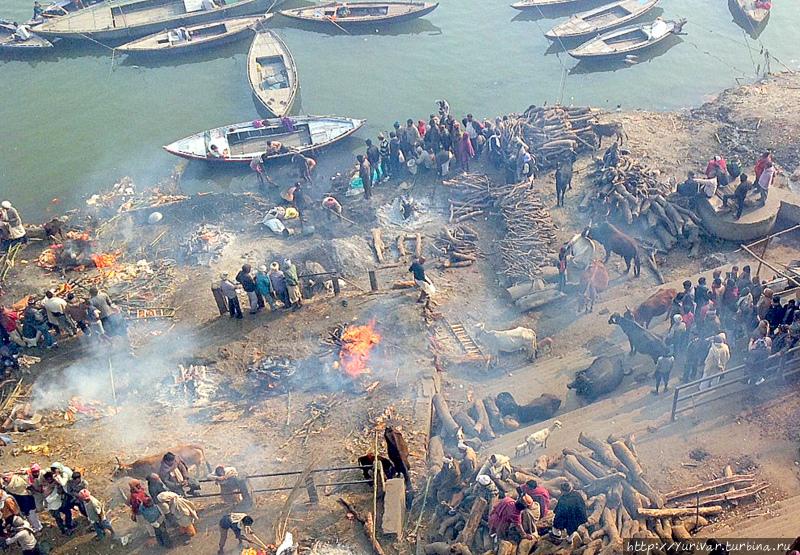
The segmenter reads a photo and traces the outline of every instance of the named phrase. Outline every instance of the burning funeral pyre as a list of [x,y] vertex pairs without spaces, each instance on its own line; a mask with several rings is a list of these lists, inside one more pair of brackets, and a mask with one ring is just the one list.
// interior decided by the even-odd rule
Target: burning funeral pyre
[[367,325],[357,326],[338,326],[331,334],[334,343],[339,345],[339,366],[347,377],[355,379],[371,372],[368,363],[370,353],[375,345],[380,344],[381,336],[375,329],[375,322],[371,321]]
[[269,356],[260,359],[250,364],[247,370],[248,377],[254,388],[258,392],[273,392],[277,394],[283,393],[289,390],[291,385],[289,382],[297,369],[297,365],[295,361],[287,357]]

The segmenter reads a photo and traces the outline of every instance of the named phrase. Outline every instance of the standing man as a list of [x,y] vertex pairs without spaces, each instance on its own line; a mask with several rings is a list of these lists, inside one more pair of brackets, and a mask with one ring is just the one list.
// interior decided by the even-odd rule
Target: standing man
[[267,265],[261,265],[258,270],[255,277],[256,289],[257,294],[259,295],[269,303],[271,310],[275,311],[275,294],[269,276]]
[[564,291],[566,287],[567,279],[567,255],[568,249],[566,245],[564,245],[559,249],[558,261],[557,266],[559,274],[559,291]]
[[70,336],[74,336],[76,332],[76,327],[66,314],[67,302],[63,299],[56,296],[52,290],[45,291],[45,300],[41,303],[46,312],[48,317],[48,321],[59,331],[66,331]]
[[10,202],[6,200],[0,203],[0,221],[7,223],[8,238],[4,240],[2,245],[0,245],[0,250],[6,251],[14,245],[18,243],[27,243],[26,231],[18,211],[14,208]]
[[396,131],[390,132],[389,147],[390,156],[389,160],[390,174],[392,177],[399,178],[401,175],[401,167],[400,156],[401,154],[400,141]]
[[24,475],[9,472],[2,475],[3,489],[12,495],[20,509],[21,514],[25,516],[30,524],[34,533],[37,533],[42,530],[42,524],[40,523],[36,509],[36,503],[31,489],[31,485]]
[[553,528],[558,529],[565,529],[568,535],[572,535],[587,519],[586,506],[585,502],[579,493],[574,491],[571,484],[565,481],[560,485],[561,495],[555,508],[554,515]]
[[414,120],[409,118],[407,121],[401,137],[401,144],[406,160],[408,160],[413,157],[414,149],[417,144],[421,142],[421,137],[418,129],[414,124]]
[[261,155],[255,155],[251,160],[250,165],[250,169],[256,173],[258,179],[260,190],[265,190],[266,188],[265,169],[263,160]]
[[668,355],[659,357],[656,364],[655,373],[655,389],[652,393],[658,396],[660,384],[664,383],[664,392],[667,392],[669,379],[674,363],[674,356],[670,354]]
[[220,289],[227,300],[230,317],[233,318],[242,319],[243,317],[237,293],[237,285],[229,279],[229,273],[223,272],[221,275]]
[[92,525],[96,534],[97,540],[102,540],[105,536],[105,532],[109,531],[112,537],[115,535],[114,529],[108,519],[104,508],[101,502],[91,494],[88,489],[84,489],[79,492],[78,497],[84,508],[84,513],[89,521]]
[[420,257],[414,261],[409,268],[408,271],[412,273],[416,284],[420,291],[420,295],[416,303],[428,303],[430,299],[436,292],[435,287],[430,279],[425,275],[424,264],[426,260],[424,257]]
[[284,273],[287,289],[289,302],[295,311],[296,310],[302,307],[302,298],[299,278],[296,266],[288,258],[284,260]]
[[21,549],[23,555],[44,555],[40,549],[33,530],[27,522],[20,516],[14,516],[11,520],[10,524],[11,534],[4,541],[6,546],[10,546],[16,543]]
[[391,174],[390,163],[390,143],[382,132],[377,135],[379,142],[379,149],[381,172],[384,177],[384,180],[388,179]]
[[751,188],[751,184],[749,183],[747,174],[743,173],[739,175],[740,182],[735,189],[733,194],[727,194],[723,195],[723,206],[727,206],[727,201],[732,198],[736,203],[736,213],[735,218],[737,221],[741,217],[745,203],[746,198]]
[[772,161],[767,161],[763,170],[758,179],[758,190],[761,195],[759,201],[763,207],[766,203],[770,186],[773,184],[776,173],[776,170]]
[[365,199],[370,200],[372,196],[372,173],[370,164],[364,155],[359,154],[357,157],[359,177],[361,178],[363,186]]
[[242,498],[238,472],[235,467],[225,467],[221,465],[216,467],[213,473],[208,475],[207,479],[211,480],[218,485],[223,502],[230,505],[235,505],[241,502]]
[[238,541],[241,549],[243,541],[247,540],[246,536],[252,534],[251,526],[253,525],[254,521],[252,517],[245,513],[228,513],[219,522],[220,534],[218,554],[221,555],[223,554],[229,531],[232,532]]
[[728,346],[725,342],[725,335],[721,333],[714,336],[714,337],[704,364],[704,368],[702,377],[703,379],[699,386],[699,390],[704,390],[716,385],[719,381],[719,376],[725,372],[727,364],[730,359],[730,351]]
[[235,279],[242,287],[248,297],[250,310],[249,311],[250,314],[256,314],[260,309],[264,307],[264,299],[257,293],[256,284],[252,274],[252,267],[248,264],[244,264]]
[[376,183],[380,183],[383,178],[381,167],[381,156],[379,148],[373,144],[371,139],[366,139],[366,157],[376,179]]

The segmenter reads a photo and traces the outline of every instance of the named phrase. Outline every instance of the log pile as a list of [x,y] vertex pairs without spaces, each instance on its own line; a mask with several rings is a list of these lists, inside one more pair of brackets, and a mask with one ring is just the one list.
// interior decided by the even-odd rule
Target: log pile
[[517,155],[521,141],[527,145],[538,169],[545,170],[555,167],[558,159],[571,151],[592,150],[597,141],[593,130],[598,118],[589,107],[568,107],[560,106],[538,107],[531,106],[522,116],[509,116],[510,139],[506,145],[507,153],[511,158]]
[[700,225],[701,221],[694,211],[679,204],[670,184],[659,180],[659,172],[645,167],[637,160],[623,151],[618,157],[610,156],[607,150],[603,163],[599,162],[594,175],[593,186],[588,189],[579,205],[580,210],[591,212],[594,217],[607,217],[622,224],[635,225],[648,232],[653,240],[665,251],[671,251],[678,242],[691,246],[699,243]]
[[444,267],[449,268],[453,268],[470,266],[477,260],[478,254],[478,249],[477,245],[478,235],[476,231],[471,227],[465,224],[458,224],[454,226],[444,226],[440,235],[437,239],[435,245],[440,252],[446,257],[444,261]]
[[[577,441],[583,449],[564,449],[558,457],[542,455],[530,467],[512,466],[510,475],[492,478],[499,491],[514,498],[518,495],[516,487],[534,479],[551,492],[551,508],[557,507],[562,482],[569,481],[586,502],[588,520],[577,530],[579,538],[563,552],[587,555],[621,552],[623,539],[628,538],[669,542],[687,540],[723,512],[725,504],[734,504],[743,499],[751,498],[768,487],[768,483],[758,482],[753,474],[735,474],[726,466],[721,477],[708,482],[662,494],[651,485],[639,460],[633,434],[625,437],[609,436],[605,441],[581,432]],[[461,490],[449,490],[444,506],[454,509],[441,514],[433,528],[436,532],[428,539],[436,541],[463,543],[475,553],[497,554],[501,553],[549,555],[558,552],[559,547],[548,540],[546,533],[553,521],[545,517],[537,525],[540,538],[532,542],[525,540],[517,544],[506,540],[494,545],[485,523],[494,501],[487,506],[479,504],[485,500],[475,494],[474,475],[466,476],[461,473]],[[442,418],[441,406],[445,401],[433,399],[443,425],[443,436],[462,423],[457,419]],[[445,472],[449,469],[431,465],[431,470]],[[433,482],[453,484],[442,479]],[[438,451],[447,452],[447,444]]]
[[540,275],[545,267],[552,265],[555,255],[552,245],[555,241],[555,225],[538,192],[527,182],[509,185],[502,185],[492,182],[488,176],[475,174],[465,174],[444,182],[454,192],[451,201],[451,223],[461,223],[466,219],[486,214],[490,210],[502,217],[505,224],[505,232],[497,243],[506,276],[511,280],[532,279]]

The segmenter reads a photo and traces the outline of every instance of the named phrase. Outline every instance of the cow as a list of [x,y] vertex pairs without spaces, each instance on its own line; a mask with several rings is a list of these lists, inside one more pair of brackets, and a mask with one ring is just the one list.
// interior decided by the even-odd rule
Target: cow
[[578,311],[585,310],[586,314],[592,312],[594,305],[599,293],[606,290],[609,284],[609,277],[608,272],[601,260],[593,260],[583,273],[581,277],[580,286],[582,292],[579,301]]
[[563,207],[564,205],[565,192],[570,188],[573,175],[573,166],[575,158],[574,152],[570,151],[569,155],[564,157],[559,160],[555,174],[555,181],[557,201],[557,206]]
[[623,138],[628,139],[627,135],[624,130],[623,124],[620,122],[612,122],[608,123],[597,123],[592,126],[592,130],[598,139],[597,149],[601,148],[602,144],[602,137],[616,137],[616,143],[621,146],[623,143]]
[[632,260],[634,263],[634,276],[639,277],[641,269],[641,263],[638,245],[636,241],[608,222],[604,222],[596,226],[587,228],[585,232],[586,237],[598,241],[604,248],[606,252],[604,263],[608,262],[612,252],[618,254],[625,260],[626,266],[626,274],[630,272]]
[[[163,453],[161,454],[147,456],[136,460],[129,464],[122,463],[118,457],[115,457],[117,465],[112,474],[113,478],[127,476],[139,478],[145,478],[154,473],[158,473],[160,468],[161,462],[163,457]],[[200,476],[202,471],[201,467],[205,465],[207,473],[211,473],[212,469],[205,456],[204,450],[201,446],[194,444],[180,445],[163,452],[171,452],[182,459],[189,468],[194,467],[196,476]]]
[[648,329],[652,319],[663,314],[667,314],[669,319],[669,313],[677,293],[675,289],[669,288],[661,289],[649,297],[636,308],[632,312],[633,319],[638,323]]
[[487,330],[484,323],[480,323],[475,326],[481,331],[483,341],[491,350],[497,353],[513,353],[519,351],[525,351],[529,361],[535,360],[537,352],[537,339],[535,331],[529,328],[522,327],[518,327],[508,330]]
[[496,403],[501,413],[504,417],[510,417],[521,423],[526,424],[538,422],[546,420],[552,417],[560,407],[561,401],[558,397],[550,394],[544,394],[525,405],[519,405],[515,400],[512,394],[508,392],[502,392],[497,396]]
[[[361,468],[365,480],[372,479],[372,471],[375,461],[375,456],[372,452],[357,458],[358,464]],[[378,458],[380,464],[381,464],[383,475],[386,479],[392,479],[398,474],[392,462],[387,458],[379,455]]]
[[577,395],[585,398],[590,401],[594,401],[599,397],[616,389],[621,383],[625,374],[621,361],[615,360],[611,357],[605,356],[600,356],[594,360],[588,368],[578,371],[575,375],[575,379],[567,385],[567,389],[574,389]]
[[655,364],[658,358],[668,354],[668,349],[663,340],[637,323],[631,318],[625,317],[615,312],[610,317],[608,321],[609,325],[619,325],[629,340],[630,348],[630,355],[632,356],[637,352],[650,356]]
[[391,426],[387,426],[384,432],[384,438],[386,443],[388,458],[396,470],[396,473],[403,476],[406,486],[407,491],[411,491],[411,484],[409,470],[410,469],[408,448],[402,433],[396,430]]

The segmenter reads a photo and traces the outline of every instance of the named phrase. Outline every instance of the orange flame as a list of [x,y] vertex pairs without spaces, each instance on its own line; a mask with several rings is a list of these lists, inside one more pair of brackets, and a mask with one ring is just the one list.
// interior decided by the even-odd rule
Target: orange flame
[[341,365],[345,373],[351,378],[355,378],[370,371],[367,365],[369,354],[373,347],[381,341],[381,336],[374,328],[374,321],[364,326],[354,326],[348,327],[342,335],[342,346],[340,352],[340,357]]
[[109,253],[107,254],[92,254],[91,258],[95,266],[100,269],[112,267],[115,263],[117,258],[116,254]]

